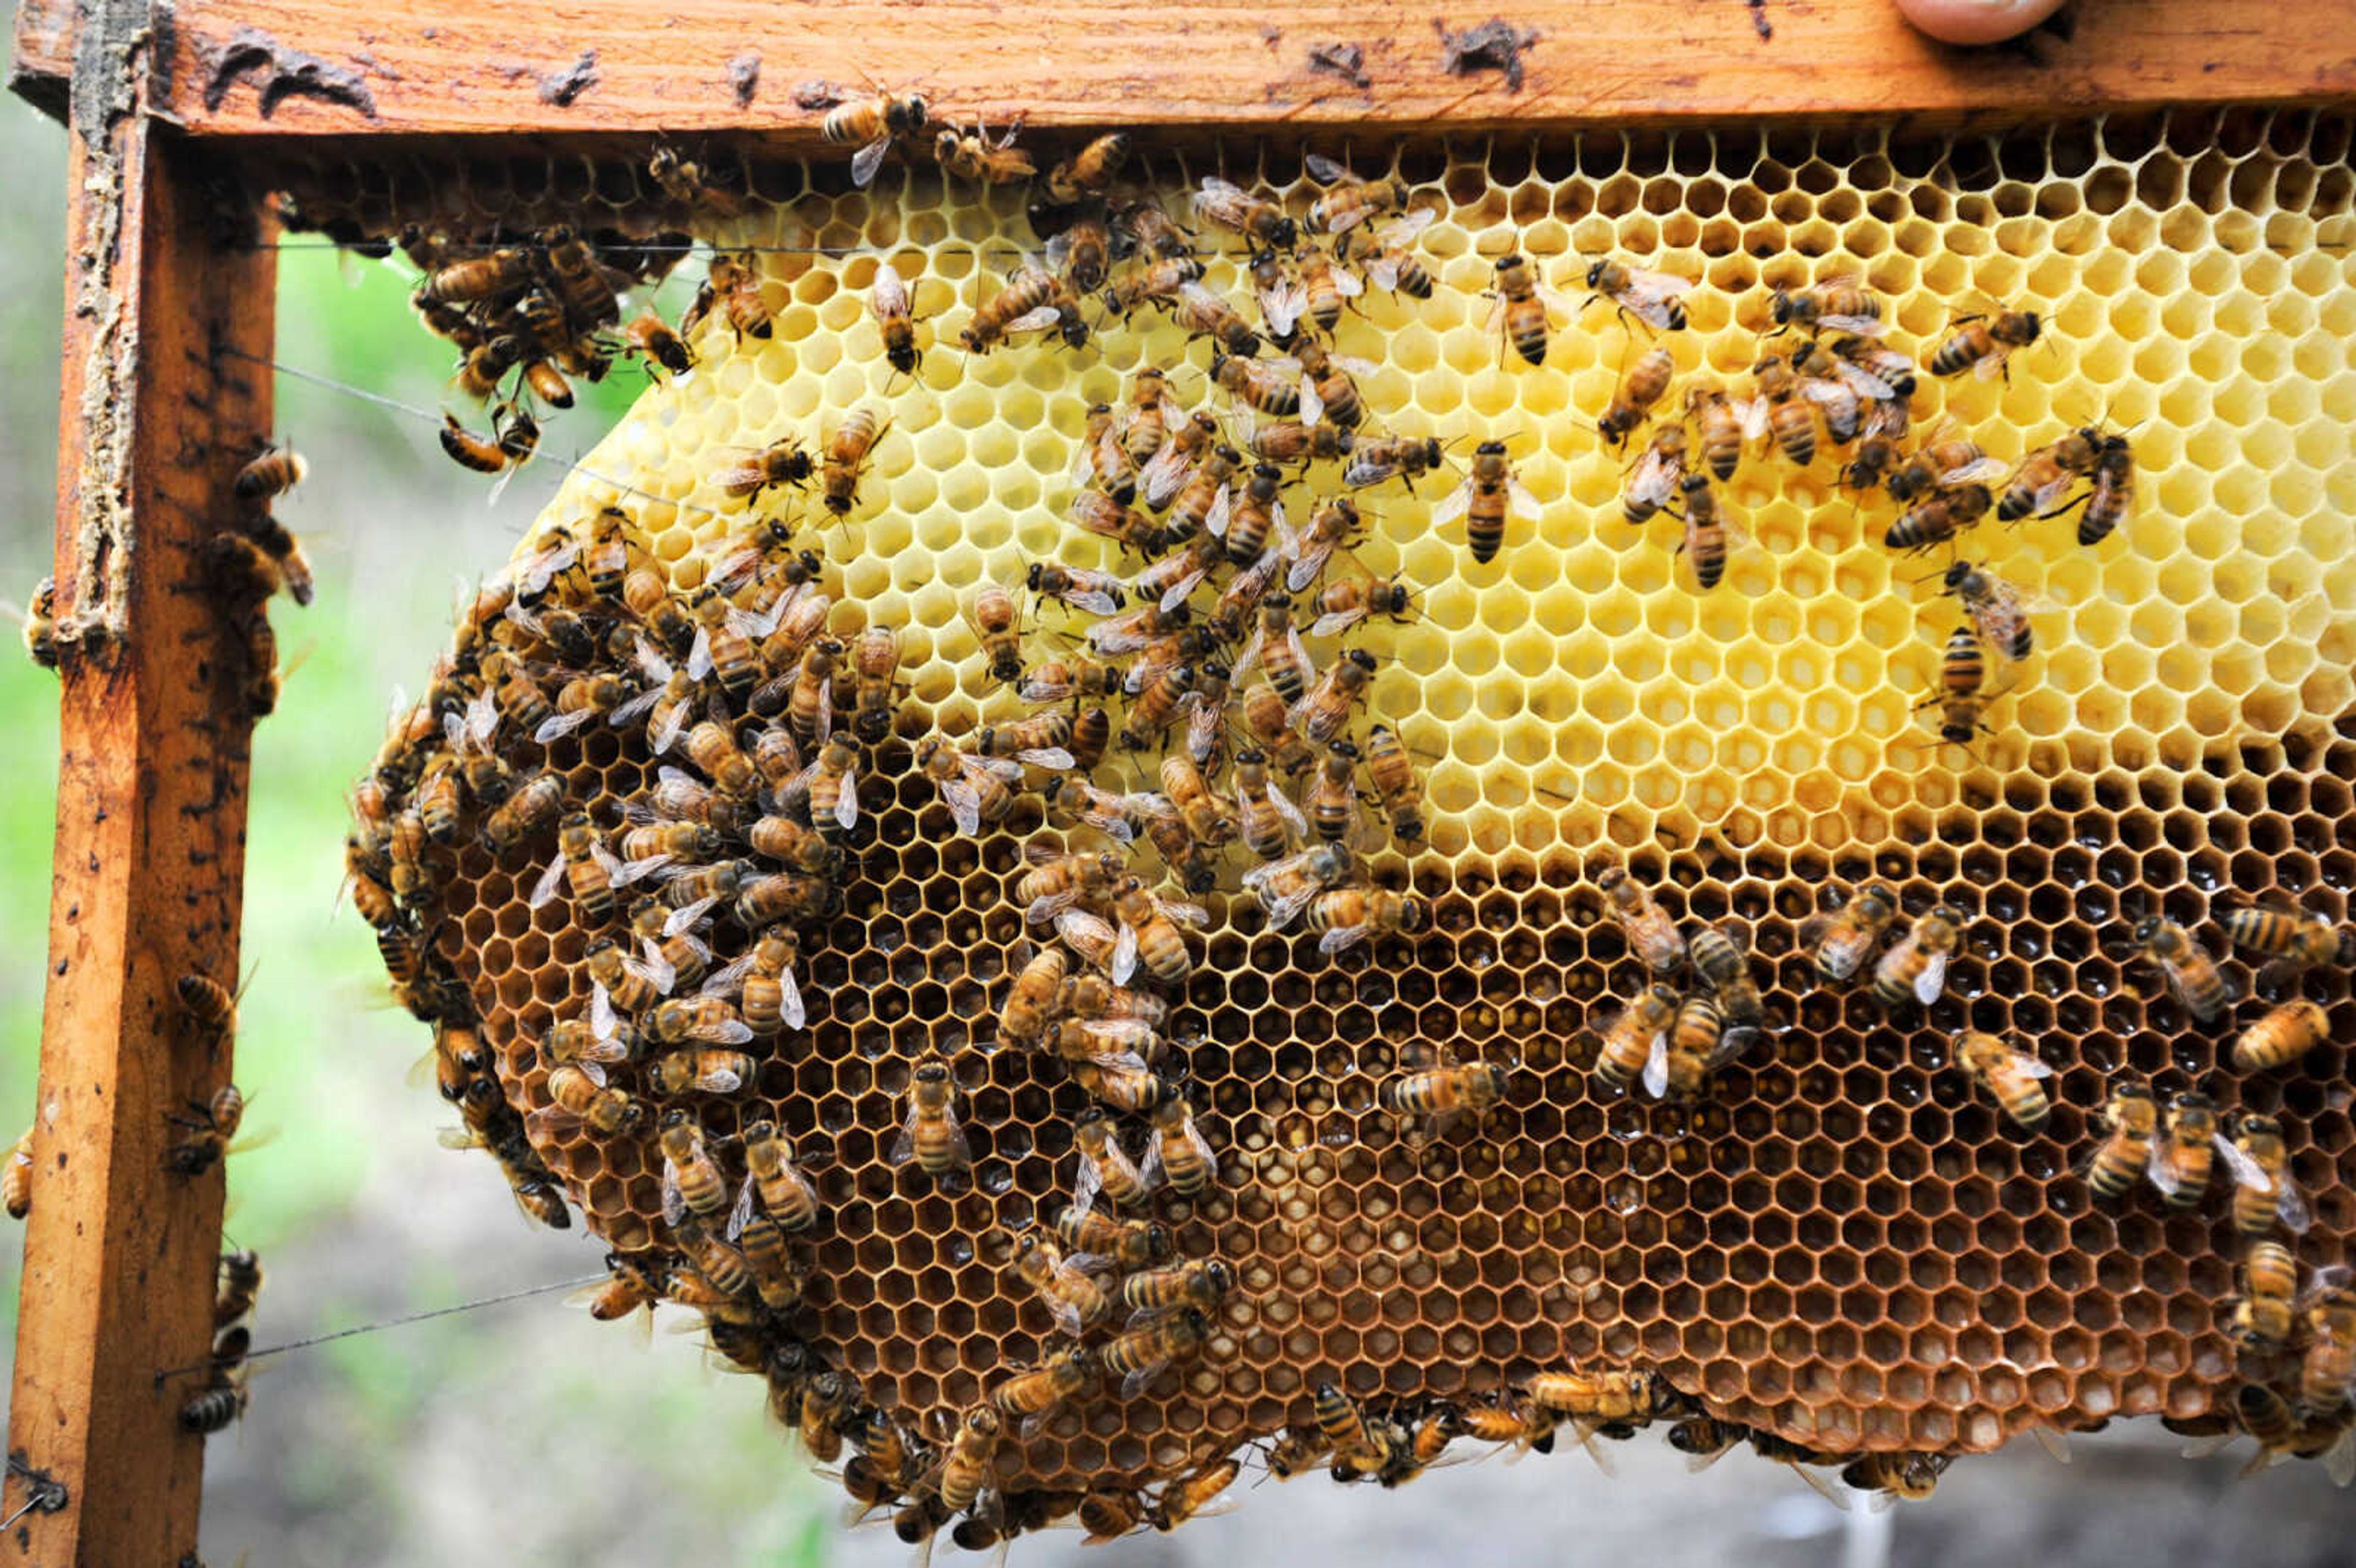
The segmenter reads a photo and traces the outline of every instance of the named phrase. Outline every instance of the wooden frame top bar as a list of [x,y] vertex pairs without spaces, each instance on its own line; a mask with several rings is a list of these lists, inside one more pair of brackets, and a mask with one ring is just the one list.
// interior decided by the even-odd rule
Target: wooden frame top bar
[[[1939,45],[1908,27],[1882,0],[1510,0],[1453,13],[1387,0],[707,0],[492,7],[473,0],[411,0],[391,8],[347,0],[177,0],[153,7],[154,112],[203,137],[750,132],[788,145],[814,143],[820,112],[797,104],[796,87],[818,80],[858,92],[870,80],[924,91],[948,118],[1001,125],[1022,112],[1035,126],[1275,127],[1319,131],[1579,125],[1859,114],[1996,120],[2158,108],[2179,102],[2298,104],[2356,99],[2356,22],[2347,0],[2280,0],[2248,7],[2201,0],[2078,0],[2067,37],[2044,29],[2014,46],[1968,51]],[[73,64],[73,0],[20,0],[12,85],[35,102],[59,112]],[[1494,69],[1447,72],[1438,22],[1460,31],[1494,17],[1536,33],[1518,92]],[[1311,63],[1312,48],[1357,46],[1366,85]]]

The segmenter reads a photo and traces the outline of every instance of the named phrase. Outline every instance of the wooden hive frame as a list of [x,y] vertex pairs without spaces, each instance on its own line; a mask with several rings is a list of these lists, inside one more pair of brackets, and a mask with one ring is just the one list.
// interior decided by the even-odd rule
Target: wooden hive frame
[[[275,259],[252,242],[265,218],[224,198],[243,159],[317,149],[361,161],[397,148],[465,155],[604,145],[677,133],[725,133],[787,155],[816,149],[819,114],[794,105],[793,84],[811,78],[918,83],[950,119],[1057,127],[1386,134],[1839,116],[1982,123],[2205,103],[2275,106],[2356,102],[2356,43],[2340,0],[2292,0],[2226,16],[2201,0],[2080,0],[2069,36],[2042,31],[2023,47],[1965,53],[1930,43],[1883,5],[1765,4],[1771,38],[1736,0],[1515,0],[1499,15],[1538,36],[1518,91],[1495,71],[1450,75],[1430,8],[1221,0],[1134,8],[1045,0],[1019,13],[969,0],[906,7],[869,0],[704,1],[500,13],[440,0],[402,6],[397,30],[347,0],[25,0],[16,13],[12,86],[67,125],[70,202],[56,564],[63,675],[59,807],[34,1158],[43,1195],[27,1232],[5,1511],[24,1509],[31,1474],[47,1486],[6,1535],[6,1552],[45,1564],[195,1562],[203,1445],[175,1424],[181,1392],[155,1374],[206,1357],[224,1183],[166,1176],[167,1114],[228,1077],[230,1042],[190,1040],[171,993],[179,974],[236,975],[249,730],[231,688],[230,627],[193,584],[234,473],[271,430]],[[1366,85],[1311,64],[1314,49],[1356,45]],[[1441,19],[1459,28],[1490,19],[1486,8]]]

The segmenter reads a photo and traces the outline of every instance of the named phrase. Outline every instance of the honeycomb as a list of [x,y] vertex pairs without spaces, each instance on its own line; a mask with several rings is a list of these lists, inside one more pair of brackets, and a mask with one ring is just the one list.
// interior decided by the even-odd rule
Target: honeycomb
[[[1151,1486],[1307,1422],[1319,1381],[1397,1413],[1483,1405],[1542,1370],[1649,1367],[1693,1407],[1822,1455],[1986,1452],[2023,1431],[2228,1413],[2241,1382],[2293,1381],[2298,1352],[2239,1357],[2224,1328],[2239,1250],[2222,1202],[2169,1211],[2147,1184],[2106,1204],[2075,1174],[2111,1084],[2132,1078],[2280,1116],[2315,1221],[2295,1244],[2306,1268],[2341,1262],[2356,1222],[2347,973],[2310,969],[2292,988],[2328,1008],[2331,1037],[2287,1070],[2236,1072],[2227,1048],[2282,990],[2229,956],[2243,1005],[2204,1028],[2117,944],[2147,913],[2179,920],[2223,955],[2211,901],[2271,889],[2338,923],[2356,880],[2356,286],[2348,121],[2286,112],[2071,125],[1998,138],[1686,132],[1401,149],[1388,165],[1438,216],[1419,240],[1439,288],[1428,302],[1370,289],[1337,331],[1376,423],[1402,435],[1504,443],[1540,507],[1484,565],[1430,514],[1456,475],[1365,492],[1357,564],[1417,585],[1413,614],[1309,644],[1323,669],[1346,643],[1379,658],[1365,713],[1426,756],[1427,838],[1372,856],[1374,880],[1428,899],[1430,923],[1332,955],[1234,891],[1246,852],[1232,848],[1167,1028],[1219,1163],[1210,1192],[1155,1206],[1183,1256],[1222,1258],[1237,1275],[1203,1348],[1131,1400],[1095,1391],[998,1456],[1008,1491]],[[694,375],[653,385],[564,485],[517,560],[616,506],[684,592],[747,520],[715,475],[781,436],[814,446],[854,406],[890,417],[851,516],[810,510],[795,540],[822,553],[836,635],[900,627],[908,700],[860,776],[861,837],[832,916],[803,940],[809,1026],[766,1041],[744,1093],[685,1099],[735,1180],[732,1136],[766,1116],[806,1155],[824,1210],[790,1334],[879,1406],[937,1435],[1001,1379],[1065,1343],[1010,1263],[1013,1237],[1066,1201],[1084,1093],[1042,1054],[990,1047],[1027,928],[1009,892],[1043,817],[1035,793],[979,838],[959,835],[911,746],[1020,717],[967,618],[975,590],[1044,561],[1128,571],[1118,549],[1066,522],[1089,405],[1120,402],[1140,366],[1169,367],[1181,404],[1223,411],[1200,347],[1149,312],[1074,350],[1041,344],[960,355],[955,335],[1034,237],[1019,190],[981,193],[894,164],[872,192],[791,165],[748,164],[737,215],[695,220],[715,243],[762,246],[767,340],[703,323]],[[1884,548],[1894,504],[1753,448],[1721,497],[1749,536],[1715,589],[1697,590],[1668,521],[1622,521],[1623,453],[1592,428],[1648,337],[1579,295],[1601,253],[1694,280],[1672,399],[1705,371],[1733,387],[1759,353],[1769,288],[1857,272],[1889,300],[1893,345],[1924,358],[1962,311],[2035,309],[2045,331],[2000,379],[1921,378],[1915,431],[1953,423],[2007,464],[2082,424],[2131,434],[2140,507],[2116,536],[2082,549],[2068,522],[1982,523],[1959,550],[2057,603],[1975,749],[1943,746],[1923,713],[1957,610],[1927,559]],[[1684,923],[1745,922],[1774,1029],[1684,1104],[1608,1089],[1591,1074],[1598,1029],[1647,981],[1595,884],[1623,866]],[[587,923],[568,896],[527,907],[554,833],[496,856],[472,840],[446,866],[429,938],[478,1014],[513,1114],[547,1106],[541,1030],[588,1011]],[[1802,926],[1872,880],[1966,916],[1945,996],[1911,1015],[1816,983]],[[531,1135],[589,1231],[625,1256],[669,1255],[652,1128],[627,1138]],[[433,173],[439,208],[527,226],[566,202],[637,230],[679,219],[626,165]],[[1426,1144],[1378,1106],[1379,1085],[1437,1051],[1514,1066],[1504,1104]],[[957,1192],[890,1160],[915,1064],[933,1052],[952,1067],[974,1159]],[[2051,1116],[2027,1136],[1948,1063],[1964,1027],[2010,1036],[2051,1064]],[[649,788],[654,763],[637,738],[597,726],[547,748],[573,805],[612,813]],[[1571,300],[1542,367],[1501,355],[1483,292],[1513,250]],[[1133,174],[1182,214],[1187,183],[1214,169],[1302,210],[1316,194],[1288,152],[1229,148],[1212,165],[1156,149]],[[910,281],[925,357],[913,379],[886,366],[866,301],[879,265]],[[389,230],[402,186],[294,170],[309,210]],[[1026,658],[1064,655],[1091,617],[1027,603]],[[1249,312],[1250,286],[1231,242],[1204,281]],[[1097,773],[1106,788],[1153,788],[1151,766],[1115,749]]]

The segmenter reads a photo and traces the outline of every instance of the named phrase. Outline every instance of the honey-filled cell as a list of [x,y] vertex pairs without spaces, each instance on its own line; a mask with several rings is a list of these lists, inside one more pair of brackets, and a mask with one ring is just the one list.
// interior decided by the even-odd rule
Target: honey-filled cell
[[[1025,1278],[1025,1258],[1071,1201],[1081,1143],[1107,1126],[1173,1178],[1189,1147],[1134,1106],[1181,1096],[1208,1153],[1212,1187],[1158,1193],[1133,1214],[1169,1265],[1215,1264],[1238,1282],[1168,1364],[1109,1307],[1081,1330],[1094,1365],[1034,1437],[1011,1436],[994,1464],[1006,1495],[1160,1488],[1312,1421],[1321,1384],[1359,1400],[1380,1469],[1391,1438],[1445,1417],[1487,1432],[1526,1416],[1534,1377],[1705,1414],[1829,1456],[1984,1451],[2029,1429],[2231,1410],[2237,1382],[2295,1380],[2297,1349],[2236,1364],[2224,1298],[2237,1287],[2222,1171],[2197,1219],[2179,1220],[2148,1179],[2106,1198],[2081,1173],[2116,1087],[2207,1095],[2229,1135],[2244,1109],[2276,1116],[2317,1223],[2297,1241],[2304,1269],[2339,1261],[2356,1226],[2344,1075],[2356,1013],[2336,949],[2286,987],[2231,955],[2221,917],[2239,891],[2346,921],[2356,581],[2329,520],[2356,506],[2343,463],[2356,275],[2320,230],[2345,214],[2318,206],[2291,252],[2250,242],[2238,201],[2345,201],[2344,137],[2301,151],[2328,121],[2280,116],[2251,151],[2173,151],[2147,127],[2065,127],[2005,141],[1735,133],[1354,150],[1357,177],[1396,179],[1420,231],[1378,215],[1347,242],[1398,240],[1432,283],[1430,298],[1391,287],[1402,263],[1335,263],[1364,284],[1313,334],[1349,361],[1363,413],[1349,453],[1272,471],[1286,518],[1258,516],[1248,454],[1221,516],[1162,553],[1088,528],[1186,531],[1184,485],[1159,512],[1090,422],[1151,460],[1200,413],[1205,443],[1247,443],[1299,381],[1276,363],[1252,254],[1189,200],[1221,170],[1330,254],[1312,210],[1339,198],[1290,150],[1130,156],[1112,213],[1157,208],[1191,229],[1200,293],[1123,310],[1055,293],[1016,261],[1066,215],[962,185],[920,159],[851,190],[838,168],[744,167],[712,148],[704,198],[653,194],[588,229],[600,257],[676,229],[721,258],[684,376],[658,372],[519,549],[509,572],[529,603],[461,628],[461,681],[519,667],[571,708],[550,617],[576,616],[643,702],[542,748],[503,699],[488,748],[514,783],[560,761],[607,854],[526,905],[561,841],[553,814],[497,856],[429,846],[439,901],[401,917],[430,940],[413,1003],[480,1029],[499,1102],[477,1128],[528,1200],[558,1189],[651,1285],[709,1307],[724,1349],[809,1409],[821,1370],[847,1403],[936,1444],[1009,1370],[1067,1358],[1072,1319]],[[1250,802],[1288,852],[1349,824],[1333,883],[1290,913],[1243,839],[1233,752],[1248,741],[1241,699],[1189,731],[1214,660],[1233,668],[1268,606],[1215,612],[1254,567],[1269,592],[1314,545],[1289,618],[1321,731],[1301,773]],[[675,1155],[775,1209],[750,1156],[765,1122],[812,1166],[819,1212],[786,1238],[787,1277],[754,1280],[760,1228],[741,1232]],[[1025,1034],[1009,1006],[1043,951],[1070,977],[1126,958],[1122,924],[1138,930],[1139,972],[1113,1027]],[[1707,1022],[1684,947],[1707,931],[1736,955],[1723,1060],[1648,1093],[1649,1039]],[[1969,441],[1911,502],[1866,483],[1832,388],[1907,411],[1893,462]],[[1063,923],[1016,903],[1028,845],[1110,856]],[[2136,933],[2165,915],[2222,964],[2224,1010],[2206,1022]],[[2320,1039],[2287,1065],[2252,1072],[2234,1040],[2297,994],[2321,1008]],[[1075,701],[1024,692],[1087,659],[1185,668]],[[1631,523],[1623,501],[1670,428],[1689,443],[1652,517]],[[873,281],[887,263],[906,282],[915,363],[894,366]],[[1198,549],[1191,622],[1133,629],[1180,576],[1155,562]],[[399,811],[435,765],[440,730],[380,765]],[[1616,445],[1597,430],[1665,349],[1673,371]],[[1975,373],[1956,335],[2039,322],[1993,375]],[[838,512],[829,449],[856,416],[877,431]],[[1102,705],[1108,747],[1091,769],[1044,765]],[[755,453],[808,455],[749,503],[731,471]],[[454,255],[493,232],[399,195]],[[1052,307],[1008,341],[989,341],[1005,295],[1030,289]],[[1292,638],[1261,638],[1239,686],[1290,678]],[[708,841],[682,831],[659,870],[630,834],[712,816]],[[1978,692],[1949,707],[1957,628],[1974,627]],[[1162,763],[1199,743],[1212,756],[1206,807]],[[1372,763],[1422,781],[1420,809],[1391,816]],[[1212,300],[1259,351],[1212,367]],[[1761,399],[1763,430],[1728,435],[1707,398]],[[520,195],[498,234],[533,235],[567,215]],[[1671,987],[1656,1027],[1622,1026],[1657,976]],[[900,657],[862,690],[864,646],[894,632]],[[1887,326],[1845,357],[1804,358],[1848,328]],[[1942,995],[1904,949],[1951,946]],[[1396,576],[1398,600],[1312,625]],[[812,648],[837,745],[817,743]],[[1802,360],[1802,382],[1759,380],[1762,357]],[[1167,370],[1168,401],[1138,399],[1141,367]],[[946,1084],[954,1136],[916,1105]],[[1987,514],[1933,509],[1971,482]],[[337,215],[291,169],[300,212]]]

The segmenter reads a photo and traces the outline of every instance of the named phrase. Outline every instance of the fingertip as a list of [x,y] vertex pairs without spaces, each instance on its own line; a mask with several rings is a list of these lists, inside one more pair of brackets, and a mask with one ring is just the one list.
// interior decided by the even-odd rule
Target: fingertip
[[1935,39],[1954,45],[1977,46],[2003,41],[2029,30],[2059,10],[2065,0],[1897,0],[1898,9],[1910,24]]

